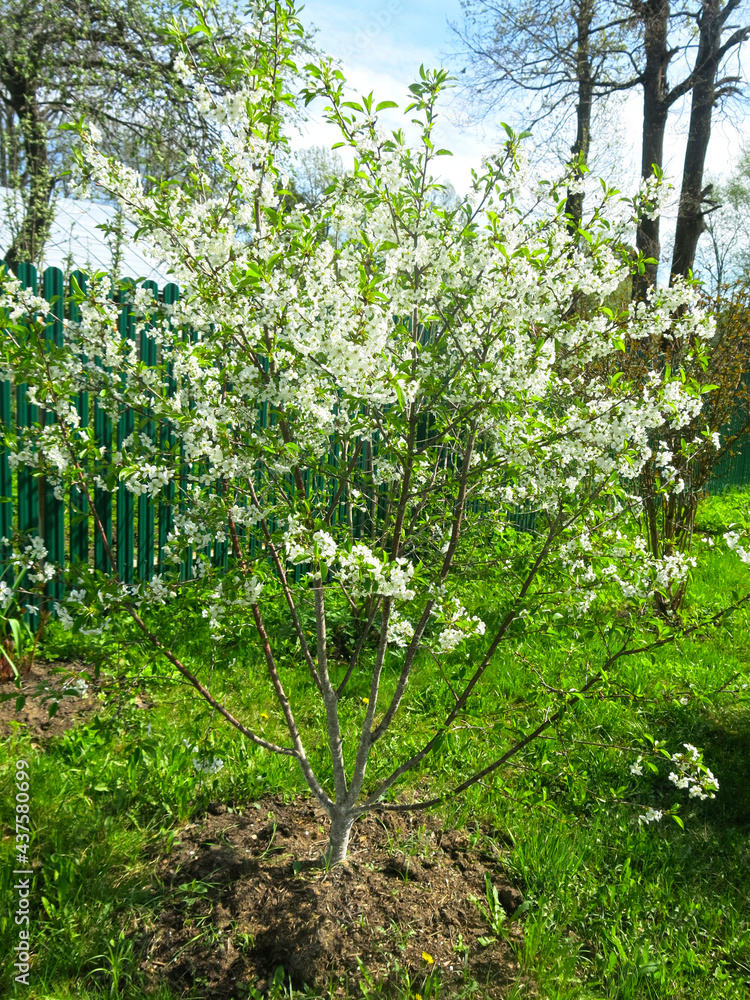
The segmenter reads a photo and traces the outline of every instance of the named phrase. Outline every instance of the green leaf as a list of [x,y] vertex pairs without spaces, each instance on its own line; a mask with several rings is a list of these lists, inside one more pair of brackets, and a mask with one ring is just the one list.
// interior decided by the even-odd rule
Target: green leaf
[[530,909],[532,904],[530,900],[525,900],[511,915],[509,920],[514,920],[520,917]]
[[23,644],[21,625],[20,621],[16,619],[10,619],[8,623],[12,636],[15,648],[16,655],[20,655],[22,651],[22,642]]
[[395,101],[386,100],[378,103],[375,109],[376,113],[389,108],[396,108],[399,106]]

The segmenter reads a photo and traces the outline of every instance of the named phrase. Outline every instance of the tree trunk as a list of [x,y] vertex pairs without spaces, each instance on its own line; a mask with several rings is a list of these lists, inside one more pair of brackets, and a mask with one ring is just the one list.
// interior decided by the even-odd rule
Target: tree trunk
[[686,276],[693,269],[698,240],[706,228],[704,206],[710,187],[703,189],[703,178],[706,156],[711,133],[712,113],[717,101],[717,75],[723,52],[721,41],[725,18],[720,0],[704,0],[699,26],[699,44],[696,62],[696,80],[693,88],[688,139],[686,149],[671,272],[672,279],[679,275]]
[[[653,176],[653,167],[662,168],[663,162],[664,139],[669,105],[668,101],[667,68],[671,57],[667,45],[667,36],[669,12],[669,0],[647,0],[643,7],[645,67],[643,78],[644,99],[642,141],[642,178],[647,179]],[[637,298],[644,298],[649,287],[655,285],[660,254],[660,218],[650,219],[644,218],[640,219],[636,239],[637,250],[647,257],[655,259],[656,263],[646,265],[645,273],[635,283],[634,288]]]
[[349,840],[355,817],[349,812],[334,806],[331,818],[331,827],[328,847],[322,859],[326,866],[331,866],[345,861],[347,856]]
[[[577,29],[577,59],[576,70],[578,91],[576,112],[577,120],[577,132],[575,141],[571,149],[572,161],[577,179],[583,181],[589,157],[593,92],[591,77],[590,32],[593,15],[593,0],[580,0],[576,11]],[[580,225],[583,211],[584,192],[569,191],[566,206],[566,213],[570,218],[568,226],[571,233],[575,233]]]
[[10,114],[4,109],[0,109],[0,186],[8,188],[9,184],[9,172],[8,168],[9,160],[9,145],[10,131],[9,127],[11,119]]
[[50,233],[53,211],[50,202],[52,190],[52,181],[48,156],[46,128],[36,101],[36,94],[27,86],[20,84],[11,90],[12,104],[19,121],[23,145],[25,173],[28,187],[26,209],[22,224],[5,256],[5,261],[9,267],[15,268],[22,262],[38,262]]
[[5,119],[3,126],[3,142],[5,154],[5,165],[3,175],[3,186],[14,188],[19,185],[19,159],[18,138],[14,113],[8,106],[4,110]]

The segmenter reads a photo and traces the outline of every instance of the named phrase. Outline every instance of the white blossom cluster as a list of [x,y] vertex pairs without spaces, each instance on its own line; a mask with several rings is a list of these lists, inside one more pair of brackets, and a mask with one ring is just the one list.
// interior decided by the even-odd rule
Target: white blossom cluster
[[[5,538],[0,539],[0,543],[4,549],[10,549],[9,553],[4,553],[4,561],[12,567],[16,573],[23,572],[27,582],[33,586],[42,587],[50,581],[54,579],[57,573],[57,567],[48,560],[48,551],[42,538],[38,535],[32,535],[27,537]],[[14,597],[14,590],[4,581],[0,581],[0,600],[5,602],[5,607]]]
[[678,788],[688,791],[690,798],[696,798],[702,800],[714,797],[719,788],[719,783],[711,771],[703,762],[702,753],[692,744],[684,743],[685,752],[673,754],[671,758],[672,762],[677,765],[677,770],[670,772],[668,776],[670,781]]
[[[653,749],[676,767],[667,776],[677,789],[687,791],[691,799],[705,800],[714,798],[719,788],[719,783],[713,773],[704,762],[702,752],[692,744],[684,743],[684,751],[671,754],[656,741]],[[666,815],[671,815],[673,811],[668,812],[649,807],[638,818],[639,824],[648,824],[659,821]],[[643,775],[643,756],[639,755],[629,767],[630,772],[635,778]],[[648,764],[652,771],[658,770],[654,764]]]
[[[224,763],[222,759],[215,756],[209,758],[193,757],[192,764],[195,772],[210,775],[216,774],[224,767]],[[183,744],[194,753],[198,752],[198,746],[190,747],[190,743],[183,738]]]
[[416,591],[410,586],[416,568],[406,558],[400,557],[390,562],[378,557],[369,547],[361,543],[357,543],[347,552],[341,552],[339,556],[339,572],[342,582],[351,586],[354,593],[358,595],[372,593],[398,601],[411,601],[416,597]]
[[743,563],[750,565],[750,549],[739,544],[742,537],[740,533],[736,531],[729,531],[724,534],[724,539],[729,549],[737,555]]
[[646,219],[657,219],[661,214],[664,206],[673,190],[673,186],[667,178],[653,174],[646,178],[641,178],[638,191],[634,199],[635,206],[640,208],[640,212]]
[[638,819],[639,824],[645,824],[647,825],[653,822],[658,822],[664,817],[664,811],[656,809],[648,806],[646,810]]
[[86,700],[89,696],[89,684],[84,678],[78,677],[73,681],[66,684],[65,691],[72,691],[79,697]]
[[387,639],[390,644],[403,648],[408,646],[414,634],[414,629],[410,622],[399,615],[397,611],[393,610],[389,615]]
[[690,572],[697,564],[696,557],[680,551],[659,556],[652,555],[643,536],[591,520],[578,525],[576,535],[561,544],[559,552],[560,563],[569,579],[567,590],[579,615],[585,614],[598,597],[611,601],[611,592],[604,596],[603,585],[616,588],[626,600],[643,602],[655,593],[666,594],[684,582]]
[[456,649],[458,645],[470,637],[485,635],[486,625],[477,615],[470,616],[461,601],[454,597],[448,597],[436,602],[432,612],[436,618],[441,628],[435,640],[435,650],[440,653],[449,653]]
[[311,534],[298,519],[291,515],[288,520],[287,528],[284,534],[283,544],[287,559],[294,564],[310,560],[320,562],[331,563],[336,557],[338,548],[336,542],[330,533],[319,529]]
[[215,585],[209,592],[206,605],[202,611],[202,617],[208,620],[212,632],[218,633],[223,626],[231,626],[234,618],[243,614],[245,610],[257,604],[264,586],[263,582],[255,575],[243,577],[241,573],[235,573],[226,575],[215,581]]

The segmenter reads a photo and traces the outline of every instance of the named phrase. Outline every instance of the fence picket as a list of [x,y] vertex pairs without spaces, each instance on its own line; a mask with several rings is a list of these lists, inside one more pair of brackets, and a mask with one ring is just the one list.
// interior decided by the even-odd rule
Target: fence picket
[[[89,510],[86,496],[79,487],[73,486],[70,492],[69,519],[70,527],[70,563],[78,563],[89,564]],[[75,401],[81,428],[87,428],[89,424],[89,392],[83,391],[77,394]],[[74,271],[70,277],[70,294],[77,288],[81,291],[86,291],[86,276],[80,271]],[[80,307],[71,299],[69,305],[69,318],[74,322],[80,322]]]
[[[154,569],[154,533],[155,527],[154,504],[150,496],[141,494],[138,499],[138,531],[137,562],[138,580],[143,581],[151,580]],[[140,335],[139,352],[142,363],[151,367],[157,364],[157,347],[155,339],[144,329]],[[141,431],[154,443],[156,438],[154,420],[147,420]],[[152,281],[145,281],[142,286],[151,290],[155,299],[158,299],[158,285]]]
[[[117,487],[116,510],[116,552],[117,572],[121,581],[127,584],[133,584],[135,548],[134,544],[135,522],[135,498],[124,482],[119,482]],[[120,314],[118,323],[121,336],[125,339],[134,340],[134,322],[129,303],[129,289],[123,288],[118,294],[118,300],[121,304]],[[121,450],[124,442],[135,430],[135,415],[129,407],[120,414],[117,429],[117,450]]]
[[[18,501],[17,524],[20,532],[36,532],[39,526],[39,510],[38,495],[41,481],[36,482],[27,467],[20,467],[18,471]],[[27,383],[19,383],[16,388],[17,426],[22,434],[23,428],[31,427],[38,419],[37,407],[29,404],[27,397]],[[36,268],[29,264],[20,264],[17,276],[25,289],[31,288],[36,294],[37,288],[37,275]]]
[[[11,468],[8,449],[0,439],[0,537],[10,538],[15,527],[22,533],[42,535],[51,561],[63,568],[67,557],[72,564],[93,564],[98,571],[112,572],[99,531],[94,529],[94,545],[89,545],[93,519],[85,495],[75,486],[64,500],[57,496],[50,484],[21,465],[15,473]],[[189,472],[184,468],[177,483],[171,482],[156,499],[140,495],[137,501],[124,482],[117,484],[115,505],[112,491],[95,487],[94,510],[102,525],[120,577],[124,582],[145,581],[166,568],[164,550],[173,526],[175,503],[182,511],[187,507]],[[148,413],[138,417],[130,408],[119,415],[116,424],[94,398],[92,415],[88,392],[80,392],[75,399],[82,429],[93,419],[94,438],[106,461],[111,458],[115,431],[118,449],[134,430],[149,437],[164,452],[176,447],[174,432],[167,422],[158,426]],[[389,518],[390,506],[387,486],[360,500],[353,511],[350,489],[342,490],[331,523],[348,525],[355,538],[372,537]],[[25,429],[41,421],[46,427],[54,422],[54,413],[29,404],[24,383],[0,382],[0,421],[9,432],[14,424],[22,442]],[[319,504],[334,498],[351,457],[346,446],[333,434],[324,472],[304,475],[305,494]],[[46,340],[63,347],[65,296],[64,276],[58,268],[47,268],[41,279],[43,294],[50,304]],[[708,489],[714,491],[728,485],[744,486],[750,483],[750,441],[744,437],[716,471]],[[370,473],[378,460],[378,435],[361,447],[349,481],[355,488],[364,486],[364,473]],[[170,359],[159,355],[156,339],[143,329],[137,346],[142,364],[153,367]],[[135,321],[128,303],[129,293],[125,287],[118,295],[121,306],[119,329],[122,337],[135,340]],[[227,567],[231,554],[227,541],[218,538],[203,550],[216,566]],[[535,512],[521,509],[507,514],[520,530],[533,530]],[[39,278],[33,265],[20,265],[17,274],[23,286],[37,291]],[[258,424],[261,429],[276,423],[276,415],[265,401],[259,407]],[[259,542],[257,528],[240,528],[240,535],[254,556]],[[189,547],[179,570],[182,580],[193,577],[193,548]],[[432,432],[432,420],[423,417],[417,429],[417,444],[422,446]],[[179,300],[180,287],[170,282],[162,291],[163,302],[171,306]],[[87,279],[83,271],[72,272],[69,286],[85,292]],[[166,393],[171,396],[178,390],[170,363],[165,366]],[[65,592],[61,577],[48,586],[48,596],[57,599]],[[74,323],[80,319],[80,308],[71,299],[68,316]],[[260,489],[266,471],[258,461],[255,478]],[[471,509],[477,514],[487,506],[472,498]],[[425,343],[430,331],[420,327],[419,342]],[[217,479],[210,487],[220,493],[225,485]],[[158,298],[156,282],[143,284]],[[445,453],[445,466],[455,464],[454,455]],[[248,499],[238,493],[235,501],[243,507]],[[293,577],[299,580],[305,567],[297,566]],[[6,552],[0,552],[0,566],[5,565]],[[290,476],[289,487],[293,493],[296,486]],[[269,525],[272,532],[277,526],[273,519]]]
[[[112,492],[96,485],[94,493],[94,510],[96,521],[94,536],[94,568],[99,571],[110,572],[115,568],[110,562],[107,552],[113,553],[113,515]],[[96,445],[101,451],[106,462],[111,458],[113,433],[112,420],[95,399],[94,408],[94,432]],[[101,359],[95,357],[95,363],[102,364]]]
[[[64,572],[65,562],[65,504],[63,499],[55,495],[54,487],[45,479],[40,490],[40,517],[41,531],[49,558],[58,569]],[[45,331],[45,339],[60,349],[63,345],[63,328],[65,287],[64,276],[60,268],[50,267],[43,272],[43,296],[50,304],[49,322]],[[54,599],[61,599],[65,590],[63,578],[59,575],[47,584],[47,595]],[[55,414],[46,408],[43,412],[43,420],[45,427],[55,424]]]

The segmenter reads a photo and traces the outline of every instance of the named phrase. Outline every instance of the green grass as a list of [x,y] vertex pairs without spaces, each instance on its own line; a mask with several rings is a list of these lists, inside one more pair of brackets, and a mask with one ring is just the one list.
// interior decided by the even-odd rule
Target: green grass
[[[680,1000],[740,1000],[750,994],[750,638],[747,613],[737,613],[727,629],[621,664],[606,697],[572,705],[557,728],[516,758],[513,766],[443,807],[445,822],[474,830],[477,822],[496,830],[508,869],[529,902],[521,963],[544,1000],[622,1000],[671,997]],[[155,875],[157,861],[186,819],[217,798],[237,807],[270,792],[291,797],[305,789],[292,762],[262,753],[204,710],[180,683],[137,682],[152,662],[140,650],[123,648],[124,695],[111,698],[102,718],[70,732],[43,749],[21,734],[0,743],[3,831],[10,833],[13,761],[24,756],[31,764],[34,840],[30,852],[40,867],[34,890],[34,963],[31,988],[16,987],[7,964],[0,980],[0,993],[32,1000],[119,997],[135,1000],[144,996],[137,929],[157,916],[166,892]],[[544,709],[535,669],[553,686],[570,687],[580,679],[592,650],[569,632],[553,637],[521,635],[498,654],[470,714],[471,728],[447,739],[430,767],[412,776],[411,783],[447,791],[459,775],[485,764]],[[395,732],[379,744],[372,772],[385,772],[426,734],[451,700],[426,664],[416,675]],[[668,782],[666,763],[636,779],[628,768],[651,736],[675,752],[684,741],[701,747],[721,786],[716,800],[691,801]],[[279,713],[257,694],[265,685],[260,662],[239,652],[235,664],[217,664],[213,684],[232,693],[233,708],[272,737],[282,732]],[[710,609],[745,582],[747,570],[727,554],[709,553],[689,592],[692,606]],[[286,672],[290,697],[308,734],[320,730],[321,708],[313,701],[306,674],[299,669]],[[685,829],[670,821],[646,827],[636,821],[644,807],[668,808],[678,801]],[[355,678],[341,707],[345,725],[360,718],[367,686]],[[201,778],[191,767],[195,744],[203,756],[220,756],[226,765],[216,775]],[[710,511],[714,524],[729,524],[744,502],[732,497]],[[0,948],[8,955],[16,939],[8,905],[0,916]],[[0,880],[4,900],[11,899],[11,840],[6,838]],[[205,642],[197,624],[183,655],[197,665]],[[137,689],[150,690],[156,703],[150,712],[137,707]],[[428,995],[430,983],[404,984],[400,996]],[[314,738],[310,757],[326,776],[325,752]],[[59,655],[69,641],[52,630],[47,652]],[[485,586],[474,594],[486,617],[493,613]],[[390,668],[384,683],[394,684],[395,668]],[[119,672],[110,650],[109,670]]]
[[747,490],[728,490],[721,493],[708,495],[702,499],[698,511],[696,521],[698,530],[714,533],[722,533],[737,525],[746,526],[750,521],[750,495]]

